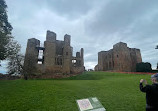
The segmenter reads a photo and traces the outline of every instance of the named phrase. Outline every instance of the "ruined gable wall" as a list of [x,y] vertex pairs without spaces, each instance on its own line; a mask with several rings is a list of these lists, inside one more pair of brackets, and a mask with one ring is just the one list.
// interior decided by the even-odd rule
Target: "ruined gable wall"
[[122,42],[115,44],[113,47],[113,52],[114,56],[113,54],[114,58],[114,70],[119,71],[126,71],[124,72],[128,71],[131,71],[131,60],[129,48],[128,48],[126,43],[123,43]]

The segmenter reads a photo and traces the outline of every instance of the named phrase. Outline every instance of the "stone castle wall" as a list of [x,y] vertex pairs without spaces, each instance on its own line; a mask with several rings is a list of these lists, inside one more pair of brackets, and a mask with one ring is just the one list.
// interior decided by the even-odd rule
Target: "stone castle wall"
[[131,72],[136,71],[136,64],[142,62],[141,54],[139,49],[133,48],[129,48],[126,43],[121,42],[116,44],[115,44],[111,50],[107,51],[102,51],[98,53],[98,64],[95,68],[95,70],[104,71],[118,71]]
[[[83,52],[83,48],[81,48],[81,52],[77,52],[77,53],[76,57],[73,57],[72,54],[72,49],[73,49],[70,44],[71,42],[71,36],[66,34],[64,37],[64,41],[56,40],[56,35],[54,32],[48,31],[47,32],[46,37],[46,41],[44,41],[44,47],[41,47],[40,45],[40,41],[34,38],[28,40],[25,57],[24,65],[25,71],[29,70],[33,65],[34,67],[32,68],[37,69],[32,73],[41,73],[39,74],[48,73],[53,73],[51,74],[58,73],[66,74],[75,73],[80,73],[84,71],[84,61],[83,57],[84,53]],[[43,52],[43,54],[41,58],[39,58],[39,51],[42,50]],[[76,62],[71,62],[74,61]]]

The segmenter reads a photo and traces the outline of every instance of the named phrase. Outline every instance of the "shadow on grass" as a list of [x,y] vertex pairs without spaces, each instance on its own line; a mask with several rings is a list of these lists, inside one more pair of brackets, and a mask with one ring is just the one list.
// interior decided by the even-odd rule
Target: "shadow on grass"
[[117,77],[125,78],[131,76],[131,77],[136,75],[141,76],[137,74],[126,74],[124,73],[120,74],[122,73],[108,72],[84,72],[84,73],[77,75],[72,76],[63,78],[52,78],[48,79],[50,78],[43,79],[45,78],[41,79],[43,78],[39,78],[37,79],[37,78],[33,80],[99,80],[107,78],[105,79],[107,79],[111,78],[109,79],[114,78],[119,78]]
[[[65,78],[58,78],[53,80],[99,80],[107,78],[106,79],[113,77],[117,77],[118,74],[120,77],[120,74],[108,72],[85,72],[83,73],[78,75]],[[127,74],[123,74],[121,75],[125,75]]]
[[72,76],[67,78],[63,78],[55,79],[53,80],[98,80],[102,79],[102,78],[101,74],[100,76],[95,74],[88,74],[84,73],[76,76]]
[[91,73],[84,73],[74,76],[67,77],[63,78],[52,78],[48,79],[50,78],[44,79],[40,78],[36,79],[38,78],[35,79],[31,79],[34,80],[99,80],[104,78],[103,75],[98,74],[97,76],[95,72],[95,74]]

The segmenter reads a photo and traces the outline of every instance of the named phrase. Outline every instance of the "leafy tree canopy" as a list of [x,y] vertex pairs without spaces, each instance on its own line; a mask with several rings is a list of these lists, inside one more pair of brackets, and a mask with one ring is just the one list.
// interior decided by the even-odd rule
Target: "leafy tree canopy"
[[8,57],[10,53],[9,50],[10,50],[8,46],[7,48],[7,46],[10,41],[12,37],[11,38],[11,33],[12,29],[13,29],[11,25],[8,21],[7,10],[6,11],[7,7],[6,2],[4,0],[0,0],[0,60],[4,60]]
[[10,54],[8,58],[9,63],[8,61],[8,68],[7,66],[8,70],[8,74],[13,75],[11,74],[16,74],[14,75],[18,74],[22,74],[23,70],[23,68],[24,56],[18,52],[20,52],[20,50],[21,46],[19,45],[17,41],[12,40],[8,45],[8,46],[10,49],[11,56]]

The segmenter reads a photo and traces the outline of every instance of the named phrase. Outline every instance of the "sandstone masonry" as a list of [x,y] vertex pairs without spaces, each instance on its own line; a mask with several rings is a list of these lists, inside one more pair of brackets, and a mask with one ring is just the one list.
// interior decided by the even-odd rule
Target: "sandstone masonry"
[[[28,39],[25,57],[24,66],[25,71],[30,70],[30,66],[34,69],[33,73],[41,74],[45,73],[46,75],[47,73],[54,74],[58,73],[59,74],[69,74],[80,73],[84,71],[84,57],[83,59],[84,51],[82,47],[80,51],[81,52],[77,52],[75,58],[73,55],[72,57],[73,50],[73,46],[72,48],[70,44],[71,40],[71,36],[66,34],[64,37],[64,41],[56,40],[56,33],[49,31],[47,31],[46,37],[46,41],[44,41],[44,45],[42,48],[40,45],[40,41],[34,38]],[[40,53],[43,53],[41,56]]]
[[139,49],[133,48],[131,48],[127,47],[127,44],[122,42],[118,42],[120,43],[115,44],[111,50],[107,51],[102,51],[98,53],[98,63],[95,67],[95,70],[98,71],[119,71],[128,72],[132,72],[136,71],[136,64],[142,62],[141,54]]

